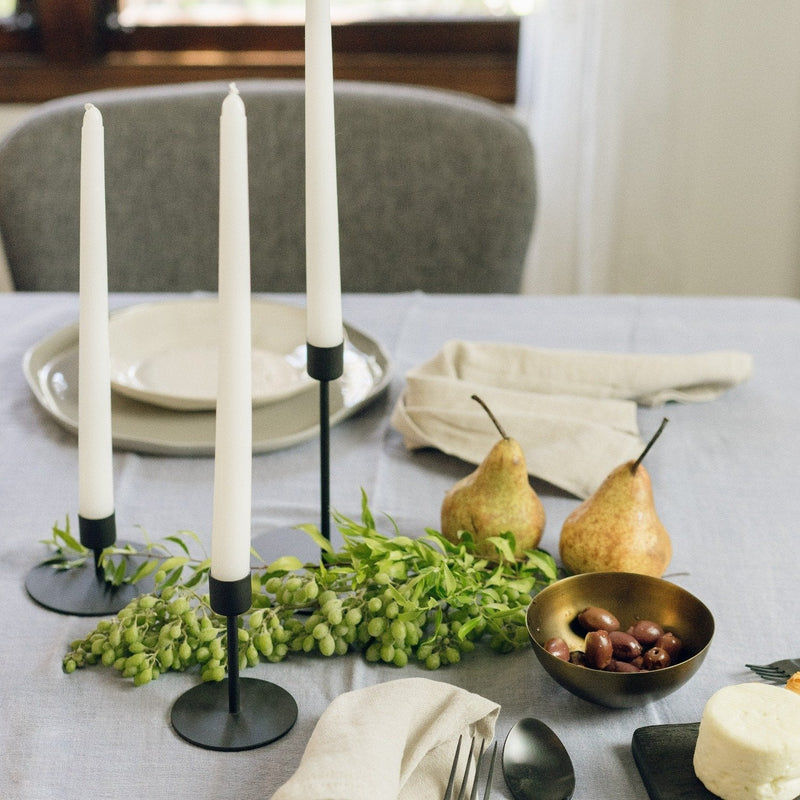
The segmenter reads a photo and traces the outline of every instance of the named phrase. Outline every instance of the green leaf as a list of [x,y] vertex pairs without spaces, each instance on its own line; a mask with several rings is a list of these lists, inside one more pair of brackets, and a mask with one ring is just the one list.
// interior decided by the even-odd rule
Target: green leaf
[[303,568],[303,562],[299,559],[293,556],[284,556],[272,562],[268,565],[267,569],[268,573],[297,571]]
[[169,572],[177,569],[178,573],[180,573],[184,565],[188,563],[189,559],[187,557],[177,556],[173,556],[168,558],[161,563],[161,569],[165,572]]
[[171,542],[179,546],[188,557],[190,554],[189,548],[182,538],[172,535],[174,536],[168,536],[163,540]]
[[187,537],[191,539],[202,548],[203,547],[201,539],[199,535],[195,531],[183,529],[178,532],[179,536]]
[[489,537],[486,540],[491,543],[498,551],[498,552],[503,559],[509,562],[514,562],[515,558],[513,541],[509,541],[506,535]]
[[170,571],[164,581],[159,584],[159,587],[162,592],[165,589],[176,585],[182,573],[182,565]]
[[192,588],[198,585],[202,582],[207,579],[211,564],[211,559],[206,559],[194,566],[194,573],[190,579],[183,584],[185,588]]
[[458,588],[458,584],[450,568],[447,564],[442,564],[442,571],[443,585],[447,595],[455,594]]
[[125,579],[126,571],[126,563],[123,559],[118,565],[116,569],[113,573],[111,581],[113,585],[118,586],[122,585]]
[[554,559],[550,554],[545,551],[539,550],[525,552],[527,563],[531,567],[539,570],[551,581],[558,579],[558,569]]
[[329,541],[324,537],[316,526],[312,524],[303,524],[296,526],[298,530],[304,531],[320,548],[324,553],[333,553],[334,549],[330,541]]
[[363,487],[361,490],[361,501],[362,523],[365,527],[371,530],[375,530],[375,522],[370,510],[369,507],[367,495]]
[[134,584],[138,582],[154,572],[159,568],[160,562],[156,559],[152,560],[146,561],[139,565],[129,579],[130,583]]
[[64,564],[66,560],[62,553],[57,553],[40,562],[42,566],[43,565],[53,566],[56,567]]
[[390,584],[386,586],[384,592],[390,597],[397,602],[401,607],[405,606],[408,602],[407,598],[402,595],[395,586]]
[[59,554],[52,557],[41,563],[50,565],[58,571],[64,571],[75,568],[82,567],[87,561],[87,556],[68,559],[63,554]]
[[55,524],[52,530],[54,539],[58,546],[64,545],[68,549],[81,554],[88,552],[87,548],[83,546],[80,542],[71,535],[69,519],[67,516],[65,526],[62,530]]
[[471,632],[481,623],[481,617],[474,617],[470,619],[460,627],[457,636],[462,640],[466,639]]

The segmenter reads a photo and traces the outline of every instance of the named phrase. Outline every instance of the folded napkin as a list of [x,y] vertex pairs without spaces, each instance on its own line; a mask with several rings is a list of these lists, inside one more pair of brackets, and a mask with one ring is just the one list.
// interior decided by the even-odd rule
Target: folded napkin
[[[442,796],[446,785],[459,735],[482,737],[491,740],[500,706],[490,700],[443,682],[422,678],[411,678],[391,681],[344,694],[334,700],[320,718],[311,736],[297,771],[273,796],[271,800],[420,800]],[[462,760],[466,764],[465,752],[468,748],[462,748]]]
[[636,417],[637,405],[654,406],[670,401],[697,402],[710,400],[752,375],[752,356],[738,351],[719,351],[686,355],[652,355],[548,350],[510,344],[448,341],[434,358],[406,374],[407,386],[392,412],[391,423],[403,436],[408,449],[434,447],[474,464],[481,461],[499,436],[484,412],[470,397],[477,393],[488,403],[508,434],[519,441],[525,453],[529,473],[582,498],[589,496],[616,465],[637,457],[643,448]]

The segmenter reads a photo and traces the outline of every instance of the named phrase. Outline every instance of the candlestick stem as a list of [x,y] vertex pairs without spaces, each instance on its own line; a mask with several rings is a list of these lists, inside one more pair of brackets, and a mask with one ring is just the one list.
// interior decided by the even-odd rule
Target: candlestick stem
[[227,616],[227,643],[228,665],[228,709],[230,714],[238,714],[240,709],[240,692],[239,669],[238,640],[238,616]]
[[321,532],[324,538],[329,542],[331,537],[330,530],[330,421],[329,394],[330,382],[322,379],[319,383],[320,399],[320,494]]
[[320,530],[325,539],[330,542],[330,382],[338,378],[343,374],[344,354],[344,342],[332,347],[320,347],[307,343],[307,371],[310,377],[319,382],[319,393],[320,465]]

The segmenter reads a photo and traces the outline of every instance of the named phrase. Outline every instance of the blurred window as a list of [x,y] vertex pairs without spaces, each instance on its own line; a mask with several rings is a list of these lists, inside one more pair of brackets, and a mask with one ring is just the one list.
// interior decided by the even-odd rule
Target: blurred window
[[[0,102],[33,102],[99,88],[199,80],[303,77],[305,0],[0,0]],[[535,0],[332,0],[334,70],[336,79],[385,81],[425,85],[470,92],[502,102],[514,102],[520,17]]]

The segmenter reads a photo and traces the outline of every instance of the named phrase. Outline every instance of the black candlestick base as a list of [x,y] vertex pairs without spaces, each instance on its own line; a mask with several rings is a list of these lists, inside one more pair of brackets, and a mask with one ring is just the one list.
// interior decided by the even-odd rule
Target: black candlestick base
[[[103,550],[115,544],[116,536],[115,517],[113,513],[107,517],[99,519],[88,519],[79,515],[80,542],[90,551],[83,566],[61,569],[55,566],[53,559],[45,560],[30,571],[25,582],[26,590],[32,599],[47,609],[60,613],[79,616],[106,616],[115,614],[139,595],[152,590],[152,579],[133,584],[114,585],[107,581],[98,563]],[[132,574],[145,556],[122,556],[129,561],[127,574]]]
[[195,686],[178,698],[172,709],[171,720],[174,729],[186,741],[203,748],[219,751],[239,751],[258,748],[279,739],[292,728],[297,718],[298,710],[295,700],[286,690],[270,682],[237,676],[241,706],[237,713],[230,713],[228,678],[220,682],[208,682]]
[[109,616],[118,612],[139,595],[151,590],[139,583],[115,586],[105,580],[104,574],[96,569],[94,560],[90,555],[82,566],[62,570],[54,567],[52,561],[44,561],[32,569],[26,577],[25,586],[30,597],[36,602],[49,610],[65,614],[79,616]]
[[213,610],[227,617],[227,651],[228,677],[220,682],[209,682],[198,685],[184,693],[173,706],[171,720],[174,730],[186,741],[206,749],[221,751],[240,751],[260,747],[278,739],[291,729],[297,719],[297,706],[293,697],[285,690],[271,683],[255,679],[239,679],[238,616],[250,608],[252,596],[250,575],[231,581],[220,580],[209,575],[210,604]]

